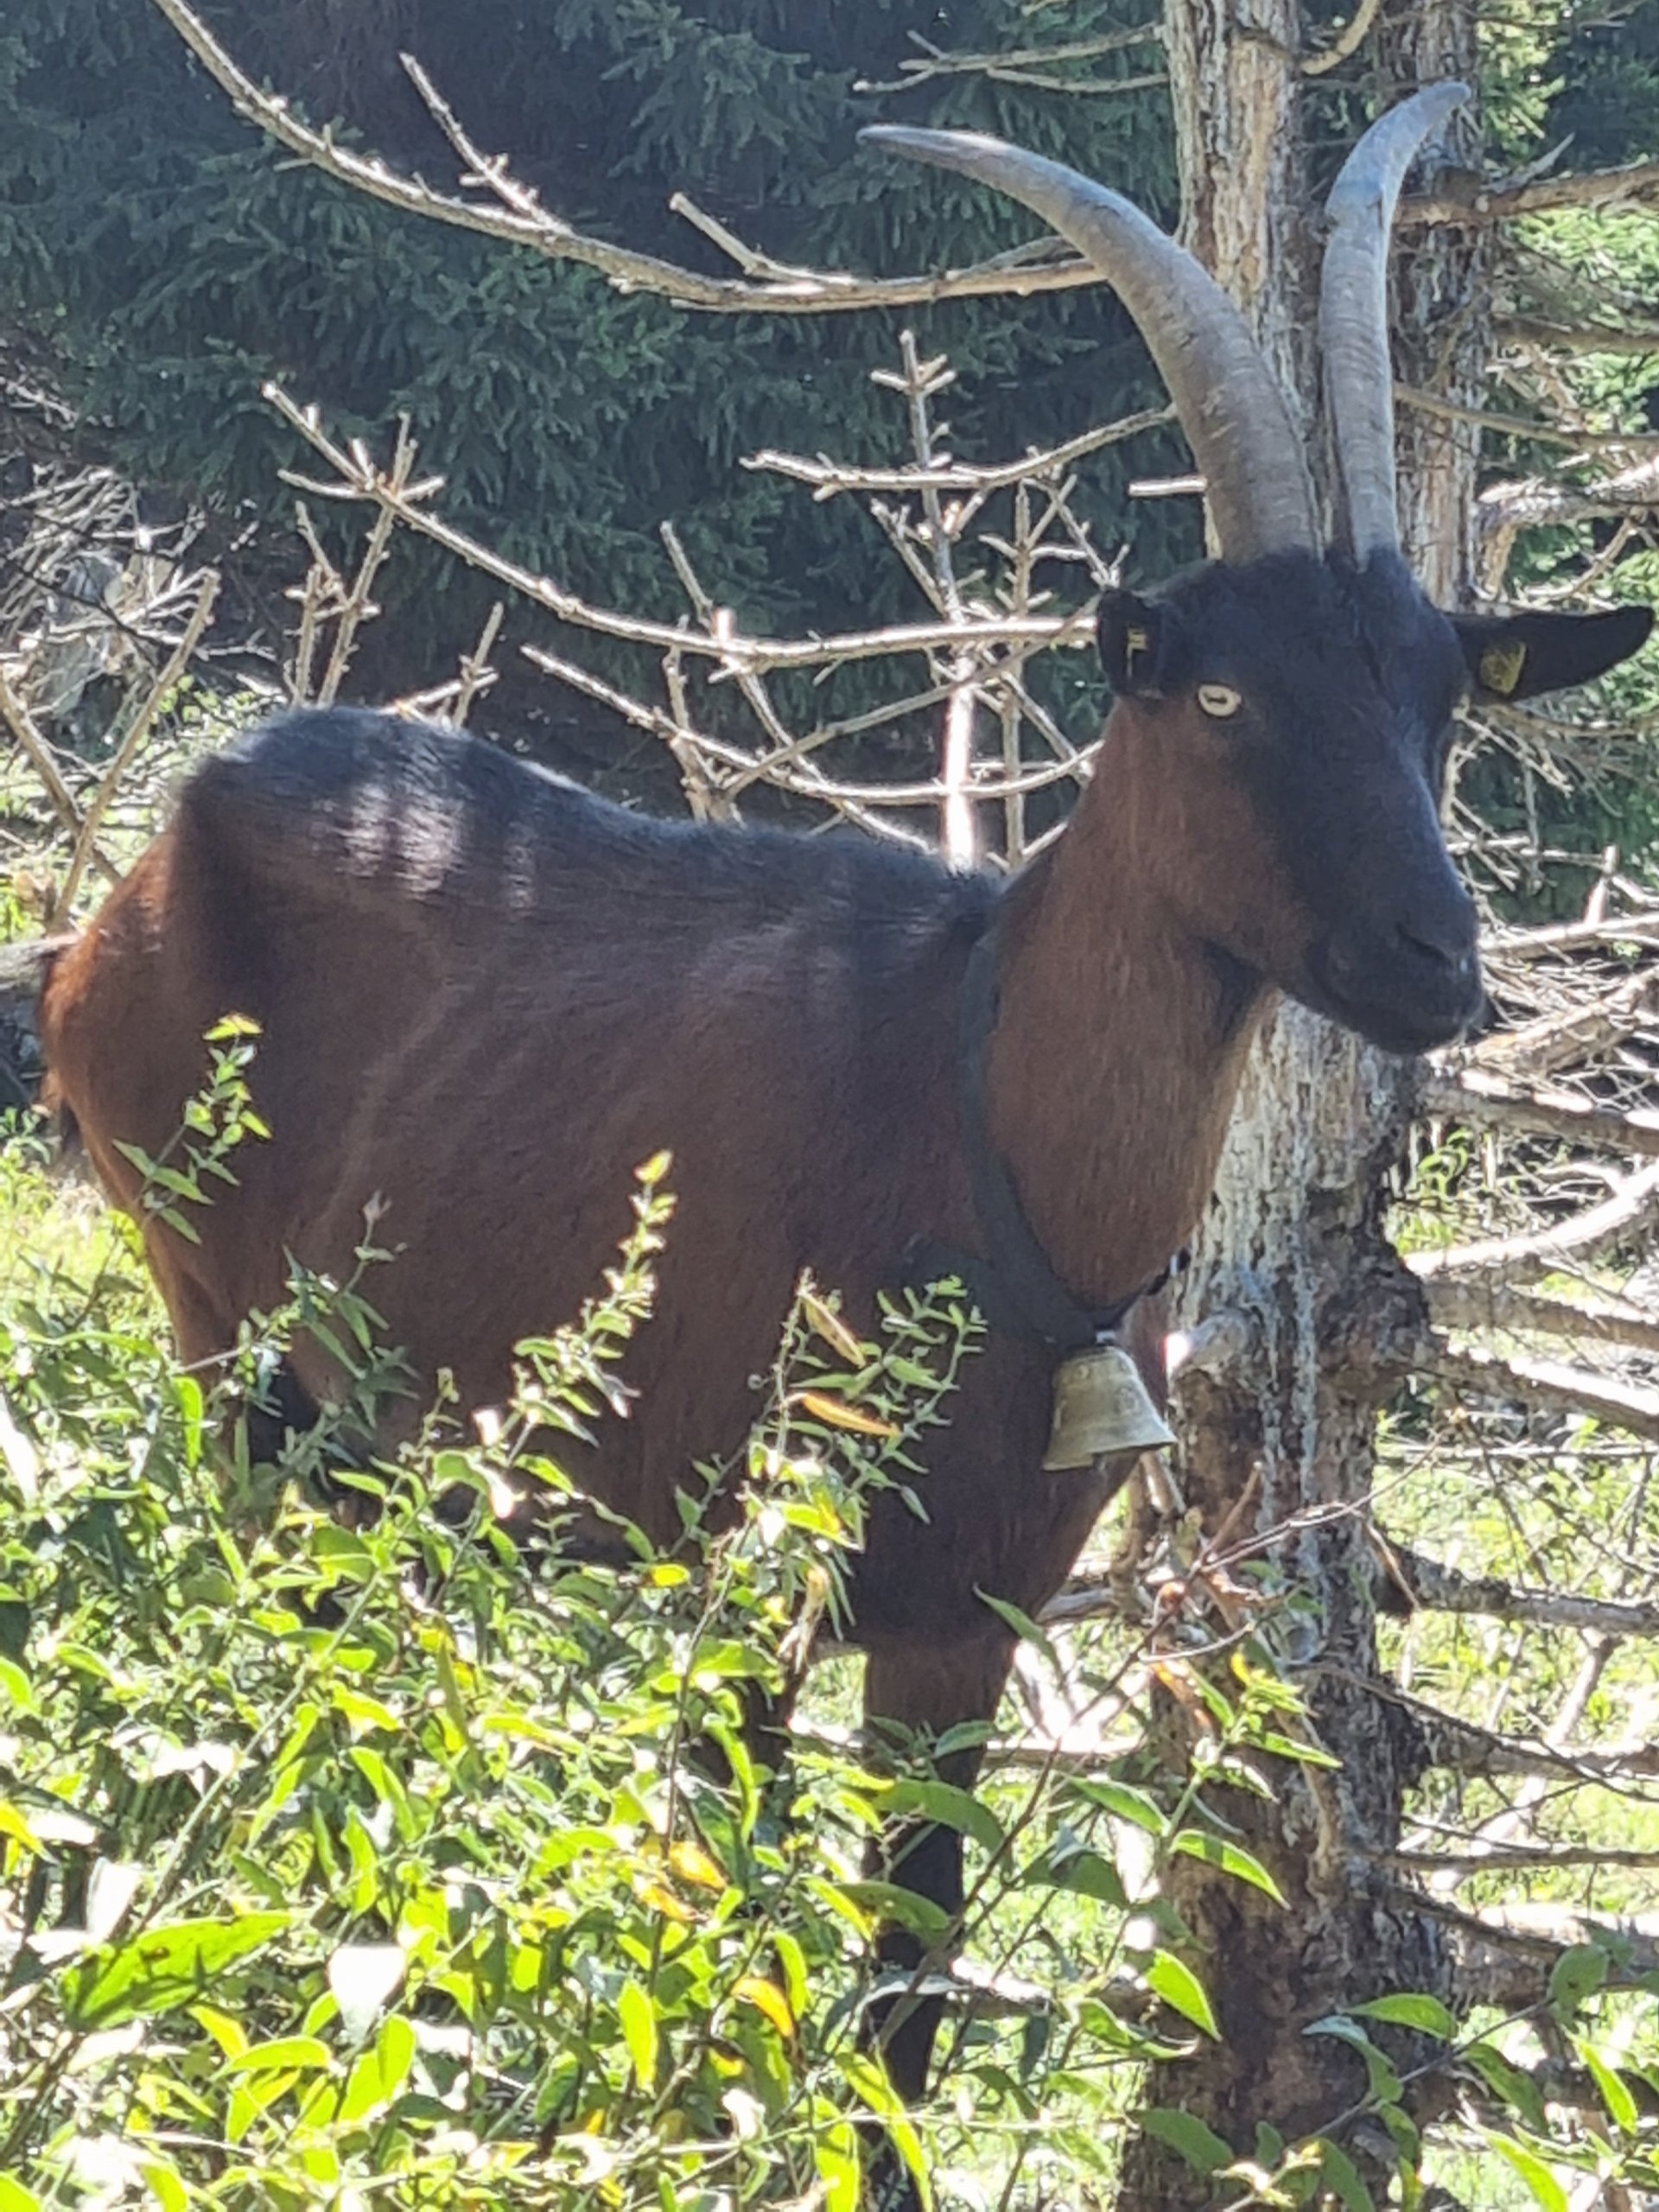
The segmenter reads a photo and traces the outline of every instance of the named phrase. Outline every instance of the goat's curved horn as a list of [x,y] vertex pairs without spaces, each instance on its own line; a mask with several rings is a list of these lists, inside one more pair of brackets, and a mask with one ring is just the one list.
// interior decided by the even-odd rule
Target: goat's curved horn
[[1360,563],[1379,550],[1398,550],[1400,541],[1395,476],[1393,385],[1388,327],[1387,278],[1389,236],[1404,176],[1426,138],[1471,96],[1466,84],[1449,81],[1421,90],[1372,124],[1347,158],[1327,200],[1330,232],[1321,272],[1320,340],[1352,553]]
[[1051,160],[981,135],[876,124],[862,130],[861,138],[992,184],[1030,207],[1094,263],[1116,289],[1138,327],[1173,400],[1205,482],[1217,537],[1224,556],[1236,561],[1281,550],[1317,547],[1315,509],[1304,448],[1279,387],[1237,308],[1195,258],[1122,196]]

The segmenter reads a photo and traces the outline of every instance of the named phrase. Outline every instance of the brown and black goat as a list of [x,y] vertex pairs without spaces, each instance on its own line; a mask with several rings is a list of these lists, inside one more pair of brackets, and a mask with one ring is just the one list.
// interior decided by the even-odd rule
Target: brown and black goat
[[[1221,556],[1150,597],[1105,594],[1099,644],[1116,696],[1096,770],[1062,838],[1006,885],[866,842],[642,819],[459,734],[367,711],[293,712],[200,769],[165,831],[46,977],[40,1025],[52,1085],[118,1205],[138,1197],[125,1145],[159,1154],[204,1071],[203,1031],[232,1008],[261,1024],[254,1087],[272,1141],[247,1149],[193,1245],[147,1219],[149,1257],[188,1361],[224,1354],[246,1313],[282,1300],[287,1254],[335,1274],[347,1268],[372,1194],[399,1257],[376,1274],[374,1298],[419,1374],[452,1370],[464,1406],[499,1398],[515,1342],[575,1312],[609,1257],[635,1163],[669,1148],[678,1201],[654,1319],[626,1356],[639,1407],[575,1470],[594,1495],[664,1541],[679,1535],[674,1494],[690,1464],[740,1441],[798,1274],[840,1287],[861,1324],[926,1255],[957,1255],[993,1325],[919,1480],[929,1517],[878,1499],[851,1592],[870,1714],[936,1732],[995,1713],[1013,1648],[986,1590],[1035,1615],[1063,1581],[1129,1459],[1044,1472],[1058,1360],[1127,1310],[1191,1232],[1207,1198],[1245,1052],[1278,992],[1400,1053],[1454,1039],[1482,1008],[1474,912],[1441,840],[1437,801],[1455,706],[1471,688],[1511,699],[1596,676],[1643,643],[1649,612],[1464,620],[1429,605],[1399,553],[1384,288],[1388,232],[1405,168],[1462,91],[1437,86],[1380,121],[1351,156],[1335,195],[1320,325],[1343,493],[1340,544],[1323,550],[1302,440],[1241,315],[1195,261],[1122,198],[1051,162],[986,138],[893,128],[868,137],[1012,193],[1093,258],[1138,321],[1204,471]],[[961,1904],[960,1838],[937,1829],[913,1839],[901,1878],[952,1911]],[[923,2088],[937,2007],[892,2022],[887,2063],[904,2094]],[[292,1349],[292,1402],[326,1400],[337,1380],[321,1345]],[[977,1756],[957,1751],[948,1770],[971,1787]]]

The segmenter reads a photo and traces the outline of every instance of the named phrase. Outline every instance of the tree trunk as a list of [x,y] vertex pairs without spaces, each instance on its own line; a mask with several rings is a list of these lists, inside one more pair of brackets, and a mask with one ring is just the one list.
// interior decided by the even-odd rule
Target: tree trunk
[[[1283,1007],[1254,1058],[1182,1307],[1187,1326],[1224,1310],[1248,1319],[1255,1350],[1225,1373],[1192,1376],[1181,1394],[1185,1502],[1212,1534],[1251,1491],[1249,1516],[1275,1580],[1296,1597],[1267,1627],[1307,1699],[1314,1732],[1340,1771],[1268,1761],[1276,1800],[1212,1789],[1208,1797],[1276,1878],[1288,1908],[1191,1858],[1174,1861],[1166,1891],[1191,1935],[1191,1959],[1211,1994],[1222,2033],[1191,2059],[1151,2069],[1147,2102],[1195,2113],[1243,2156],[1258,2155],[1258,2122],[1290,2141],[1323,2132],[1367,2087],[1358,2058],[1338,2040],[1305,2033],[1310,2024],[1390,1989],[1447,1993],[1450,1967],[1440,1931],[1376,1870],[1400,1835],[1402,1801],[1423,1763],[1414,1725],[1381,1696],[1363,1505],[1374,1478],[1376,1406],[1388,1387],[1389,1344],[1406,1341],[1420,1319],[1420,1294],[1382,1233],[1388,1171],[1400,1157],[1413,1101],[1413,1071],[1295,1007]],[[1168,0],[1168,54],[1192,242],[1249,314],[1310,423],[1318,417],[1313,355],[1319,222],[1306,182],[1304,147],[1331,134],[1305,114],[1317,85],[1300,69],[1303,30],[1297,0]],[[1471,248],[1442,231],[1414,246],[1395,319],[1401,378],[1461,400],[1477,397],[1484,335],[1471,298]],[[1404,541],[1427,588],[1454,604],[1470,573],[1474,434],[1407,410],[1401,423]],[[1373,86],[1378,103],[1474,65],[1472,10],[1461,0],[1421,0],[1391,28]],[[1214,2202],[1211,2184],[1149,2136],[1129,2150],[1119,2199],[1126,2212],[1181,2212]],[[1386,2133],[1344,2135],[1342,2146],[1377,2185],[1391,2161]],[[1159,1719],[1173,1759],[1187,1756],[1182,1709],[1165,1697]]]

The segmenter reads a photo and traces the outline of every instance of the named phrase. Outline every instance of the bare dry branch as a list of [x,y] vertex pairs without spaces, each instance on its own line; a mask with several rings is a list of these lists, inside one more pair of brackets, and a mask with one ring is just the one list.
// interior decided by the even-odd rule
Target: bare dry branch
[[1659,1636],[1659,1605],[1589,1598],[1566,1592],[1520,1587],[1495,1576],[1466,1576],[1412,1548],[1386,1541],[1390,1561],[1412,1599],[1421,1606],[1433,1611],[1610,1635]]
[[1659,967],[1623,976],[1608,987],[1562,1008],[1553,1007],[1529,1023],[1481,1040],[1468,1056],[1465,1070],[1493,1073],[1513,1081],[1540,1077],[1602,1050],[1651,1020],[1659,1009]]
[[1395,397],[1402,404],[1436,419],[1472,424],[1491,434],[1554,445],[1580,453],[1609,450],[1643,453],[1659,450],[1659,437],[1650,434],[1593,431],[1576,425],[1567,426],[1491,409],[1463,405],[1410,385],[1396,385]]
[[1496,958],[1530,960],[1599,944],[1612,945],[1625,944],[1659,946],[1659,909],[1644,908],[1624,915],[1600,915],[1574,922],[1548,925],[1530,930],[1507,932],[1491,940],[1490,950]]
[[1491,183],[1476,177],[1456,179],[1451,188],[1402,202],[1399,219],[1405,224],[1485,225],[1567,209],[1601,209],[1649,200],[1659,194],[1659,162],[1649,160],[1586,174],[1526,178]]
[[[1482,528],[1515,530],[1572,523],[1609,515],[1651,512],[1659,506],[1659,456],[1651,456],[1597,482],[1583,486],[1538,479],[1491,486],[1483,492],[1477,505]],[[1659,336],[1652,343],[1659,350]]]
[[[580,232],[541,206],[533,193],[512,179],[503,161],[481,154],[430,86],[413,73],[476,181],[495,194],[495,205],[441,194],[301,123],[284,99],[257,88],[182,0],[153,2],[240,113],[301,159],[387,205],[595,270],[622,291],[655,293],[685,308],[719,313],[812,314],[879,308],[908,308],[953,298],[1015,296],[1079,289],[1103,282],[1093,265],[1051,238],[968,268],[930,275],[870,279],[843,271],[784,270],[758,277],[720,278]],[[752,249],[744,257],[753,269],[779,267]]]
[[1611,1982],[1653,1972],[1659,1957],[1659,1936],[1650,1915],[1627,1921],[1544,1907],[1535,1923],[1528,1919],[1531,1907],[1496,1908],[1478,1913],[1454,1904],[1447,1897],[1401,1884],[1400,1896],[1456,1933],[1458,1957],[1457,1986],[1459,2005],[1491,2005],[1506,2011],[1525,2011],[1543,1997],[1549,1972],[1564,1952],[1583,1943],[1593,1944],[1609,1953]]
[[1423,1088],[1419,1105],[1426,1117],[1456,1119],[1550,1136],[1625,1155],[1659,1156],[1659,1113],[1637,1109],[1628,1112],[1595,1105],[1573,1093],[1558,1089],[1523,1090],[1472,1065],[1452,1075],[1429,1077]]
[[946,52],[912,29],[907,35],[921,50],[919,56],[899,61],[899,78],[881,81],[858,79],[854,88],[864,95],[911,91],[931,79],[948,76],[981,74],[993,80],[1047,86],[1067,91],[1124,89],[1164,79],[1083,80],[1052,76],[1057,65],[1070,61],[1088,60],[1162,41],[1162,25],[1154,22],[1084,39],[1000,53],[958,54]]
[[767,448],[742,461],[744,467],[779,474],[815,486],[817,498],[827,499],[842,492],[917,493],[925,490],[988,493],[1057,473],[1086,454],[1173,422],[1173,408],[1148,409],[1083,433],[1055,448],[1032,451],[1018,461],[982,467],[952,461],[937,463],[925,469],[913,466],[887,469],[846,466],[823,457],[811,461]]
[[1329,73],[1356,53],[1370,35],[1380,11],[1381,0],[1362,0],[1349,22],[1329,47],[1301,60],[1302,73],[1315,78]]
[[1594,319],[1568,325],[1533,316],[1499,316],[1496,327],[1499,335],[1514,342],[1574,353],[1643,354],[1659,350],[1659,324],[1629,322],[1612,327]]
[[1425,1347],[1414,1363],[1420,1371],[1459,1392],[1475,1396],[1514,1401],[1538,1411],[1599,1421],[1649,1441],[1659,1441],[1659,1391],[1603,1375],[1592,1370],[1521,1357],[1502,1357],[1483,1350],[1456,1350],[1437,1340],[1432,1347]]
[[1464,1332],[1478,1331],[1566,1339],[1581,1346],[1594,1344],[1620,1347],[1659,1355],[1659,1315],[1634,1307],[1548,1298],[1507,1282],[1483,1276],[1471,1280],[1452,1277],[1433,1278],[1424,1285],[1430,1317],[1438,1327]]
[[1470,1777],[1542,1776],[1616,1787],[1646,1783],[1659,1777],[1659,1745],[1646,1739],[1586,1751],[1563,1751],[1536,1738],[1507,1736],[1455,1718],[1395,1689],[1387,1691],[1389,1701],[1403,1705],[1414,1714],[1421,1731],[1429,1764]]
[[716,638],[598,607],[502,556],[446,523],[423,504],[442,480],[429,480],[398,493],[364,454],[342,449],[323,432],[315,410],[299,407],[279,386],[266,385],[264,396],[337,473],[337,481],[326,483],[287,478],[320,498],[369,501],[391,512],[397,519],[559,619],[580,627],[666,651],[692,653],[751,671],[830,667],[850,661],[935,651],[964,642],[978,645],[1002,645],[1020,657],[1058,645],[1082,646],[1089,643],[1091,624],[1087,609],[1066,616],[976,620],[959,627],[947,624],[898,625],[879,631],[836,634],[822,639],[779,641],[749,637],[734,629]]
[[1629,1235],[1659,1210],[1659,1163],[1630,1174],[1607,1200],[1565,1221],[1507,1237],[1487,1238],[1465,1245],[1412,1254],[1407,1264],[1421,1277],[1485,1270],[1517,1270],[1524,1267],[1546,1268],[1568,1258],[1585,1259]]
[[1414,1871],[1481,1872],[1499,1870],[1548,1872],[1567,1866],[1647,1868],[1659,1866],[1659,1851],[1553,1843],[1546,1846],[1493,1845],[1465,1852],[1402,1849],[1389,1854],[1385,1863]]
[[210,570],[204,575],[194,610],[181,637],[156,678],[104,772],[76,833],[70,861],[48,922],[48,934],[60,929],[67,919],[84,874],[93,852],[97,834],[113,797],[146,739],[157,714],[186,671],[211,620],[219,587],[219,574]]
[[3,664],[0,663],[0,712],[19,747],[34,769],[63,828],[74,838],[79,834],[80,813],[52,756],[51,750],[8,679]]

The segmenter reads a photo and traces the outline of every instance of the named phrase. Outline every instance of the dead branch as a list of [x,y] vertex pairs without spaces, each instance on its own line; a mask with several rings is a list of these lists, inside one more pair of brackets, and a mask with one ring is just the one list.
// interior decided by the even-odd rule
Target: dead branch
[[289,474],[285,480],[320,498],[369,502],[390,511],[397,519],[564,622],[666,652],[686,652],[728,664],[728,673],[831,667],[850,661],[959,647],[1002,645],[1020,658],[1057,645],[1083,646],[1090,642],[1092,626],[1087,609],[1065,616],[971,620],[963,625],[918,624],[795,642],[747,637],[728,624],[719,634],[705,634],[594,607],[544,577],[510,562],[445,522],[423,503],[442,486],[442,479],[429,479],[398,492],[359,446],[348,452],[326,435],[315,409],[302,409],[276,385],[266,385],[264,396],[338,474],[334,483],[314,482]]
[[1644,1739],[1586,1751],[1568,1751],[1553,1746],[1540,1738],[1509,1736],[1447,1714],[1392,1686],[1373,1691],[1411,1713],[1420,1729],[1429,1764],[1452,1770],[1466,1777],[1544,1777],[1617,1788],[1644,1783],[1659,1776],[1659,1744]]
[[1649,160],[1586,174],[1522,178],[1490,184],[1477,176],[1452,179],[1436,193],[1402,202],[1399,219],[1405,224],[1481,226],[1566,209],[1602,209],[1651,200],[1659,191],[1659,162]]
[[[944,660],[939,672],[949,686],[939,778],[940,848],[948,866],[962,871],[972,868],[977,855],[976,817],[968,787],[973,772],[974,734],[979,701],[976,656],[960,649]],[[955,564],[955,540],[961,525],[959,510],[948,520],[938,488],[925,482],[919,493],[930,562],[922,579],[936,613],[959,632],[969,620]],[[943,356],[923,361],[911,330],[901,333],[902,377],[894,379],[878,371],[877,382],[886,379],[905,394],[916,466],[925,475],[936,461],[931,404],[955,379]]]
[[1624,1038],[1659,1012],[1659,969],[1643,969],[1634,976],[1624,976],[1593,998],[1561,1008],[1554,1007],[1535,1020],[1483,1039],[1470,1053],[1464,1066],[1507,1077],[1512,1082],[1553,1073]]
[[979,73],[993,80],[1043,86],[1052,81],[1065,91],[1125,89],[1147,80],[1078,80],[1029,75],[1029,71],[1050,72],[1063,62],[1100,59],[1109,54],[1162,41],[1162,26],[1156,22],[1084,39],[995,54],[951,54],[912,29],[906,35],[921,51],[919,56],[900,60],[899,79],[882,81],[856,79],[854,89],[862,94],[908,92],[933,78]]
[[1395,400],[1431,418],[1471,424],[1489,433],[1555,445],[1581,453],[1611,449],[1636,453],[1659,450],[1659,435],[1592,431],[1579,426],[1562,426],[1500,410],[1460,404],[1413,386],[1395,385]]
[[1349,21],[1329,47],[1303,60],[1300,65],[1304,75],[1313,77],[1326,75],[1357,52],[1370,35],[1380,10],[1381,0],[1361,0]]
[[926,489],[987,493],[1059,472],[1089,454],[1174,421],[1173,408],[1147,409],[1085,432],[1054,448],[1030,452],[1020,461],[983,467],[944,461],[924,468],[913,466],[891,468],[861,467],[840,464],[823,456],[813,461],[767,448],[742,461],[745,468],[776,473],[814,486],[817,498],[826,499],[843,492],[918,493]]
[[[3,665],[0,664],[0,712],[18,746],[35,772],[60,822],[73,840],[79,835],[80,813],[57,767],[50,748],[9,681]],[[105,871],[113,880],[115,871],[105,861]]]
[[257,87],[182,0],[153,2],[240,113],[302,160],[386,205],[596,270],[620,291],[654,293],[683,308],[703,311],[800,314],[913,307],[953,298],[1015,296],[1078,289],[1104,281],[1090,264],[1050,238],[964,269],[893,278],[861,277],[849,272],[786,268],[750,248],[743,251],[744,264],[763,275],[719,278],[580,232],[540,205],[534,193],[512,178],[503,160],[482,154],[416,66],[410,75],[467,167],[464,182],[482,186],[494,194],[494,205],[438,193],[377,159],[359,155],[298,120],[285,99]]
[[1490,941],[1490,952],[1499,960],[1529,960],[1599,944],[1659,945],[1659,909],[1644,908],[1623,916],[1602,916],[1501,934]]
[[48,935],[59,931],[66,922],[94,849],[97,835],[111,802],[148,735],[156,717],[187,670],[209,624],[219,588],[219,574],[210,570],[204,575],[194,610],[177,643],[154,681],[104,772],[76,833],[70,861],[48,922]]
[[1386,1854],[1383,1863],[1413,1871],[1480,1872],[1490,1871],[1549,1872],[1569,1866],[1645,1868],[1659,1866],[1659,1851],[1551,1844],[1543,1846],[1491,1845],[1465,1852],[1402,1849]]
[[1596,1105],[1566,1090],[1522,1090],[1478,1066],[1469,1066],[1453,1074],[1431,1077],[1424,1084],[1419,1104],[1425,1117],[1455,1119],[1549,1136],[1627,1155],[1659,1156],[1659,1113],[1637,1109],[1628,1112]]
[[1402,1882],[1397,1889],[1401,1897],[1454,1931],[1458,1940],[1457,1983],[1459,2008],[1487,2004],[1508,2011],[1525,2011],[1543,1997],[1550,1970],[1566,1950],[1590,1943],[1608,1952],[1611,1983],[1651,1973],[1659,1962],[1659,1921],[1648,1915],[1628,1920],[1578,1913],[1551,1906],[1497,1908],[1478,1913]]
[[1499,336],[1518,343],[1574,353],[1647,353],[1659,350],[1659,325],[1632,322],[1613,327],[1593,320],[1569,325],[1533,316],[1499,316],[1495,325]]
[[1468,1576],[1389,1537],[1386,1541],[1390,1571],[1415,1605],[1433,1611],[1617,1636],[1659,1637],[1659,1602],[1650,1604],[1590,1598],[1564,1592],[1517,1586],[1495,1576]]
[[1659,1441],[1659,1389],[1648,1389],[1589,1370],[1522,1357],[1505,1357],[1478,1349],[1456,1350],[1439,1340],[1423,1348],[1413,1363],[1419,1371],[1468,1396],[1516,1401],[1532,1410],[1601,1421],[1649,1441]]
[[1139,1618],[1140,1608],[1131,1602],[1121,1580],[1109,1574],[1074,1577],[1042,1610],[1040,1619],[1044,1626],[1061,1626],[1103,1618]]
[[1471,1281],[1452,1277],[1433,1278],[1424,1286],[1430,1317],[1437,1327],[1461,1332],[1481,1331],[1563,1338],[1580,1344],[1605,1344],[1659,1354],[1659,1316],[1630,1306],[1611,1306],[1600,1301],[1586,1304],[1541,1295],[1502,1281],[1484,1276]]
[[1646,458],[1629,467],[1587,486],[1551,482],[1535,477],[1518,482],[1496,484],[1481,493],[1477,513],[1483,529],[1515,530],[1572,523],[1604,516],[1649,512],[1659,506],[1659,456]]
[[1484,1239],[1465,1245],[1411,1254],[1406,1263],[1421,1278],[1484,1270],[1512,1273],[1526,1268],[1545,1270],[1571,1256],[1582,1262],[1630,1235],[1659,1210],[1659,1162],[1626,1176],[1608,1199],[1561,1223],[1510,1236]]

